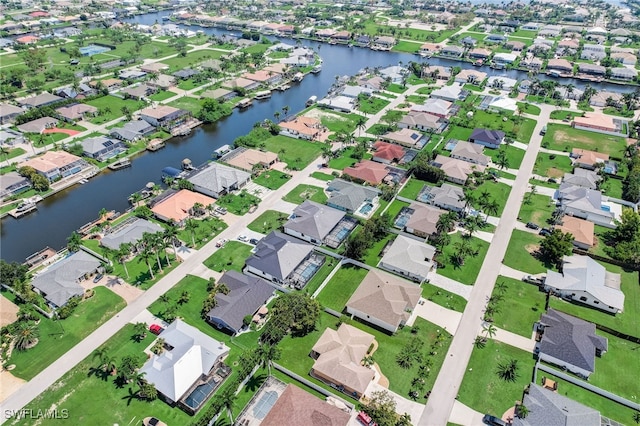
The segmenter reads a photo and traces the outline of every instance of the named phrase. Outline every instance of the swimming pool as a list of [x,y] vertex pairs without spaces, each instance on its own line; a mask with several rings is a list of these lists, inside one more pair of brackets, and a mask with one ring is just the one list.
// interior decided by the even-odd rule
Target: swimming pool
[[370,213],[374,207],[372,203],[366,203],[359,209],[359,213],[366,215]]

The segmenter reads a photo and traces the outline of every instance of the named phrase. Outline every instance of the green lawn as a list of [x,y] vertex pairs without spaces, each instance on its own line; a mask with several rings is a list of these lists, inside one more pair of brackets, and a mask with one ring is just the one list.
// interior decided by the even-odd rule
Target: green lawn
[[524,231],[514,229],[512,234],[503,263],[511,268],[532,274],[544,273],[552,265],[544,265],[541,261],[534,257],[532,253],[538,249],[543,237]]
[[323,204],[327,202],[328,198],[325,194],[323,188],[318,187],[310,185],[303,184],[299,185],[290,192],[282,199],[286,201],[297,204],[301,204],[303,202],[307,199]]
[[408,88],[407,86],[403,86],[399,84],[393,83],[391,84],[389,84],[385,90],[395,93],[396,93],[400,94],[405,92]]
[[118,312],[126,306],[123,299],[105,287],[97,287],[93,297],[80,303],[73,314],[64,320],[56,321],[43,317],[39,325],[40,334],[39,343],[31,349],[24,351],[14,350],[10,358],[6,361],[8,365],[15,364],[16,368],[11,372],[16,376],[26,380],[30,380]]
[[550,117],[551,119],[562,120],[567,119],[571,120],[575,117],[580,117],[584,115],[584,111],[579,111],[559,110],[555,110],[551,112]]
[[340,312],[344,309],[347,302],[367,274],[369,270],[348,264],[341,267],[326,285],[316,298],[323,306],[334,310]]
[[621,274],[621,289],[625,295],[624,308],[622,313],[612,315],[600,310],[567,302],[557,298],[552,298],[550,306],[571,315],[579,317],[588,321],[603,325],[617,331],[637,337],[640,337],[640,327],[637,320],[640,316],[640,286],[638,286],[638,272],[628,272],[615,265],[601,263],[610,272]]
[[251,254],[252,246],[238,241],[230,241],[225,244],[225,246],[216,251],[203,262],[205,266],[218,272],[222,272],[226,270],[232,270],[241,271],[244,266],[246,260]]
[[392,49],[392,51],[411,53],[415,53],[419,51],[422,44],[423,43],[417,43],[406,41],[399,41]]
[[246,214],[251,207],[255,205],[258,205],[261,200],[257,197],[248,193],[246,190],[242,190],[239,195],[233,194],[227,194],[221,197],[217,200],[217,204],[228,209],[228,211],[234,214],[241,215]]
[[403,189],[398,193],[399,196],[407,198],[413,200],[415,200],[422,189],[427,182],[418,179],[412,176],[409,181],[405,185]]
[[456,253],[455,244],[465,238],[459,232],[452,235],[450,243],[444,247],[442,254],[440,258],[445,265],[439,267],[437,271],[439,274],[465,284],[473,285],[475,282],[490,244],[476,237],[470,237],[471,246],[478,250],[477,256],[468,256],[465,260],[463,265],[459,267],[453,265],[450,258]]
[[[545,301],[545,294],[539,290],[537,286],[514,279],[502,276],[498,276],[496,283],[501,283],[505,285],[506,289],[502,294],[504,299],[497,303],[498,311],[493,317],[495,326],[502,329],[510,331],[528,338],[532,337],[533,324],[540,319],[540,315],[544,313]],[[499,294],[498,289],[494,287],[493,296]]]
[[277,170],[265,170],[258,176],[252,179],[254,183],[265,187],[274,190],[279,188],[282,186],[290,179],[291,175],[282,172]]
[[514,37],[535,38],[537,34],[537,31],[529,30],[524,30],[520,29],[512,33],[509,34]]
[[324,263],[321,267],[313,276],[305,286],[302,290],[303,291],[311,295],[316,291],[329,274],[334,268],[337,261],[336,259],[328,255]]
[[[515,400],[521,400],[523,390],[531,381],[534,362],[532,354],[509,345],[492,340],[489,340],[484,348],[474,348],[462,383],[458,395],[458,400],[473,409],[482,413],[489,413],[499,417],[509,408],[513,406]],[[496,373],[499,364],[507,362],[513,359],[518,361],[518,376],[514,382],[509,382],[500,378]]]
[[534,170],[534,174],[551,178],[559,178],[563,177],[565,173],[571,173],[573,169],[570,158],[567,156],[552,154],[540,152],[536,159]]
[[383,249],[387,243],[395,238],[396,234],[390,233],[382,239],[374,242],[370,248],[366,251],[362,261],[366,264],[370,266],[376,267],[381,258],[381,253]]
[[6,153],[4,160],[7,161],[25,153],[27,152],[24,149],[20,148],[15,148],[10,150],[9,151],[7,155]]
[[193,240],[195,240],[195,247],[199,249],[200,248],[217,235],[227,228],[227,224],[219,219],[210,217],[203,220],[196,220],[195,223],[198,226],[192,231],[185,228],[181,229],[178,233],[178,238],[182,241],[189,245],[193,245]]
[[609,178],[605,182],[600,185],[600,189],[602,193],[608,196],[613,198],[622,199],[623,180]]
[[521,102],[517,102],[517,106],[523,111],[521,112],[532,115],[539,116],[541,112],[541,109],[537,106],[527,103]]
[[267,210],[247,226],[247,228],[253,231],[261,233],[266,235],[272,231],[280,229],[287,220],[289,215],[278,211],[272,210]]
[[450,126],[448,130],[443,134],[443,140],[454,139],[465,141],[467,141],[471,135],[474,129],[466,128],[462,127],[454,125],[455,126]]
[[492,162],[496,163],[501,148],[506,152],[506,156],[508,163],[508,168],[514,169],[518,169],[521,164],[525,154],[525,150],[516,147],[512,145],[505,145],[503,144],[500,149],[495,149],[485,149],[484,154],[492,158]]
[[359,100],[359,110],[367,114],[376,114],[390,104],[390,101],[374,96],[369,97],[364,97]]
[[211,59],[218,59],[227,53],[219,51],[206,49],[187,53],[186,57],[178,56],[161,61],[170,67],[172,72],[185,68],[194,66]]
[[258,43],[241,49],[242,51],[250,54],[253,53],[263,53],[271,46],[270,42],[269,44],[262,43]]
[[202,102],[200,99],[184,96],[171,102],[166,105],[168,105],[177,108],[186,110],[190,111],[194,114],[198,113],[202,106]]
[[[502,114],[479,110],[476,110],[472,119],[468,121],[466,125],[471,129],[478,127],[504,131],[507,135],[512,137],[516,140],[523,143],[528,143],[536,125],[536,121],[532,119],[515,116],[509,116]],[[503,118],[507,118],[506,122]]]
[[266,150],[277,153],[281,161],[285,162],[290,169],[299,170],[304,168],[320,155],[323,145],[319,143],[315,143],[303,140],[286,137],[287,136],[277,135],[263,141]]
[[183,90],[190,90],[202,85],[206,83],[204,82],[197,82],[193,79],[188,79],[180,81],[177,85],[177,87]]
[[349,134],[356,130],[357,122],[363,115],[353,113],[349,114],[332,111],[330,112],[324,112],[321,118],[321,121],[323,125],[333,132],[344,132]]
[[316,179],[318,179],[324,181],[331,181],[335,179],[335,176],[328,174],[320,172],[313,172],[310,176]]
[[[353,166],[360,161],[356,158],[352,157],[355,147],[348,147],[341,152],[339,156],[330,160],[328,164],[330,168],[338,170],[343,170],[347,167]],[[366,159],[371,159],[372,155],[367,153],[363,158]]]
[[530,199],[530,204],[522,203],[518,218],[524,223],[532,222],[542,227],[546,227],[548,225],[547,221],[551,219],[551,215],[555,209],[554,203],[548,195],[535,194]]
[[128,99],[123,99],[109,95],[105,96],[87,101],[86,104],[96,107],[102,114],[90,119],[89,121],[94,124],[102,124],[123,116],[122,108],[126,106],[131,113],[145,107],[145,102]]
[[625,369],[620,366],[629,366],[636,371],[640,363],[637,352],[638,348],[638,344],[615,336],[604,332],[599,331],[596,333],[608,339],[608,351],[601,357],[596,357],[595,372],[589,376],[589,383],[632,401],[637,398],[638,386],[637,375],[628,373],[630,372]]
[[622,137],[607,135],[574,128],[568,125],[556,124],[548,124],[547,131],[543,139],[543,145],[550,149],[559,151],[570,152],[572,148],[579,148],[601,152],[616,157],[622,157],[626,142]]
[[[494,216],[501,216],[507,201],[511,188],[512,187],[504,183],[499,182],[495,182],[491,180],[487,180],[473,190],[473,194],[481,194],[488,193],[488,199],[495,200],[498,204],[498,212]],[[479,205],[475,206],[479,209],[481,209]],[[478,204],[477,202],[474,204]]]
[[390,205],[387,209],[385,213],[389,219],[390,221],[394,221],[396,217],[399,213],[402,208],[407,207],[411,204],[395,199]]
[[422,283],[422,297],[448,309],[458,312],[464,312],[467,301],[461,296],[427,283]]

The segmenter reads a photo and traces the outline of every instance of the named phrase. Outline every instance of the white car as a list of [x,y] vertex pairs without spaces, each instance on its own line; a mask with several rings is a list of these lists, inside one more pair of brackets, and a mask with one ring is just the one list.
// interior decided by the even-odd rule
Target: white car
[[238,240],[244,242],[246,242],[250,239],[245,235],[239,235],[237,238]]
[[229,241],[226,239],[222,239],[217,242],[216,243],[216,247],[222,247]]

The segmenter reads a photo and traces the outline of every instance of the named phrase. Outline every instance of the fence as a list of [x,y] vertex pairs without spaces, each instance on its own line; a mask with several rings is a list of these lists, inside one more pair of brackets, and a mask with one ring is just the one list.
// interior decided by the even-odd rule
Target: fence
[[631,264],[614,259],[602,256],[592,253],[576,248],[574,248],[573,251],[574,254],[588,256],[596,260],[615,265],[628,269],[634,270],[636,271],[640,271],[640,265]]

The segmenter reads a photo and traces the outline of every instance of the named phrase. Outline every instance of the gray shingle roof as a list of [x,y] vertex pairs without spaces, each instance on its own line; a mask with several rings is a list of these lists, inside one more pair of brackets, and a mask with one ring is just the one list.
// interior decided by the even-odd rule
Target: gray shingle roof
[[374,198],[379,195],[380,191],[376,188],[366,187],[342,180],[343,179],[335,179],[329,183],[327,190],[330,191],[330,196],[329,203],[346,209],[350,211],[354,211],[366,201]]
[[216,297],[218,304],[215,308],[211,309],[207,314],[210,319],[219,319],[235,331],[240,330],[243,326],[243,318],[247,315],[252,315],[263,305],[274,292],[274,288],[266,281],[258,277],[246,275],[236,271],[231,270],[226,272],[217,282],[226,284],[230,291],[227,295],[218,293]]
[[273,231],[259,242],[253,255],[246,260],[247,265],[264,272],[280,280],[285,280],[295,269],[313,250],[313,246],[300,240],[277,231]]
[[513,426],[535,426],[544,425],[583,426],[600,426],[601,422],[601,418],[600,413],[596,410],[581,404],[560,394],[544,388],[536,384],[532,383],[529,389],[529,393],[525,395],[523,403],[528,408],[529,412],[525,419],[515,417],[513,421]]
[[395,269],[408,272],[415,275],[425,277],[433,266],[433,260],[436,250],[434,247],[411,238],[402,235],[398,235],[381,260],[381,264],[387,265]]
[[345,212],[308,200],[307,200],[294,209],[292,217],[284,226],[285,229],[290,229],[322,241],[340,221],[345,216]]
[[83,251],[78,251],[53,265],[33,279],[32,284],[35,288],[44,293],[46,299],[57,306],[64,306],[70,298],[84,293],[83,288],[78,284],[78,280],[86,274],[92,273],[101,265],[98,259]]
[[210,163],[207,167],[187,179],[195,185],[212,191],[216,193],[220,193],[235,185],[246,181],[250,178],[250,174],[244,171],[233,168],[217,163]]
[[101,151],[107,147],[116,143],[122,143],[120,142],[116,142],[109,138],[102,136],[88,138],[80,142],[83,148],[83,151],[92,155]]
[[505,137],[505,133],[499,130],[494,130],[479,128],[475,128],[469,138],[470,141],[478,140],[486,142],[493,144],[500,144]]
[[153,234],[163,231],[163,228],[157,224],[144,219],[137,218],[137,220],[130,224],[119,229],[114,232],[107,234],[101,239],[100,244],[114,250],[118,250],[121,244],[126,243],[134,243],[140,240],[145,232]]
[[608,346],[607,339],[595,334],[595,325],[575,317],[560,312],[550,308],[547,313],[542,315],[540,322],[545,325],[543,335],[539,345],[539,355],[547,355],[563,361],[582,369],[592,372],[595,370],[595,363],[596,349],[606,351]]

